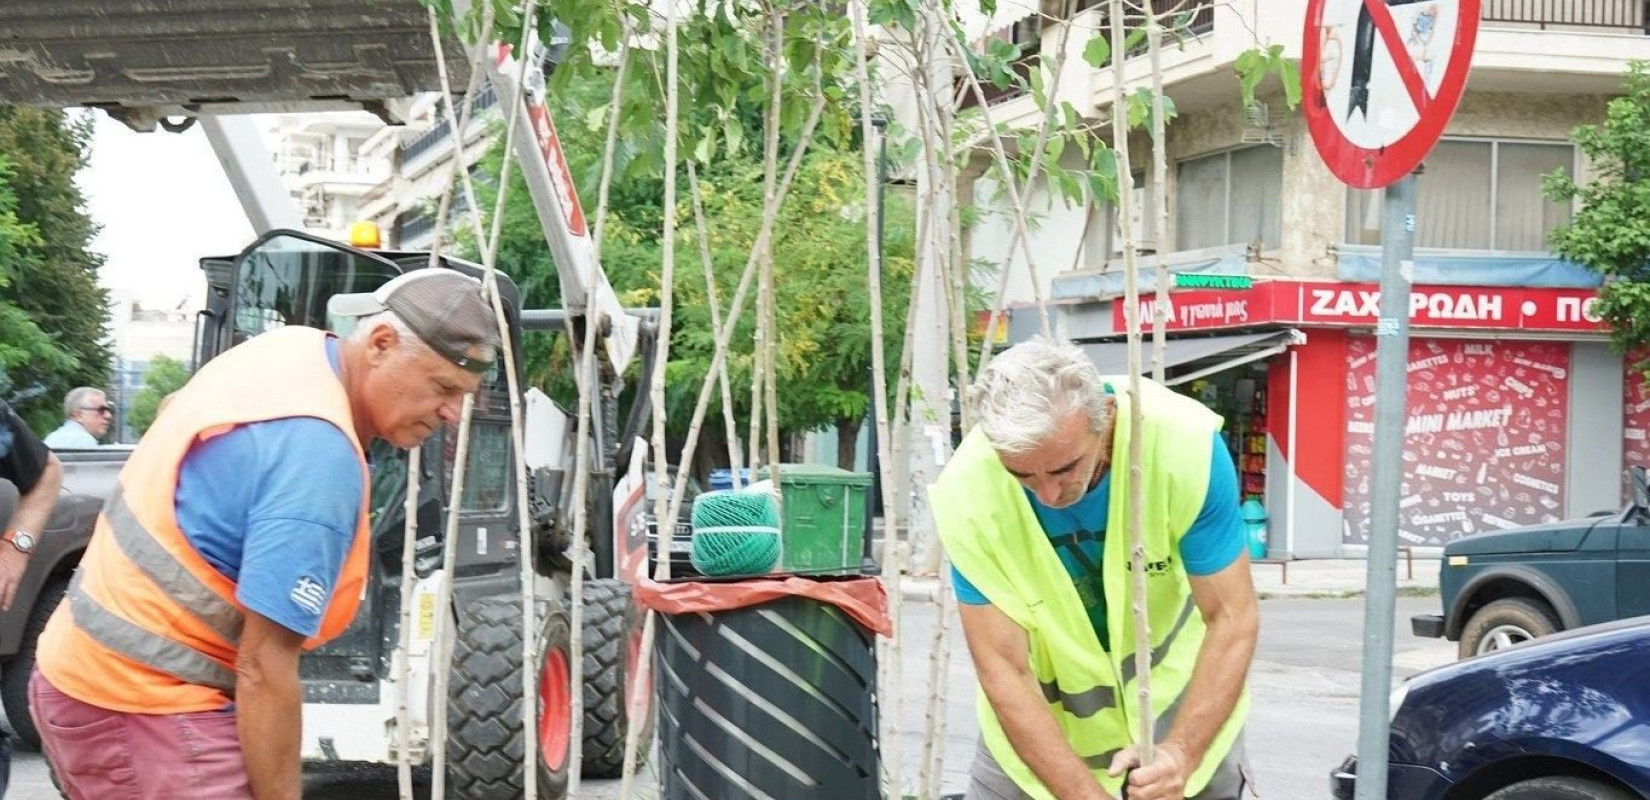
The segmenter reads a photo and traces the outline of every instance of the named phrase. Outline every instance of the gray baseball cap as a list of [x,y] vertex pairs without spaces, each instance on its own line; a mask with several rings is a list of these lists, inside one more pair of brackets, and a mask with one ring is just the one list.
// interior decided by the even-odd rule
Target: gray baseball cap
[[[492,355],[500,348],[500,337],[492,308],[483,295],[483,287],[479,280],[445,268],[423,268],[400,275],[371,293],[339,294],[328,299],[328,314],[339,317],[363,317],[387,311],[393,312],[432,350],[468,371],[485,374],[493,365]],[[488,355],[480,357],[470,354],[473,348],[485,349]]]

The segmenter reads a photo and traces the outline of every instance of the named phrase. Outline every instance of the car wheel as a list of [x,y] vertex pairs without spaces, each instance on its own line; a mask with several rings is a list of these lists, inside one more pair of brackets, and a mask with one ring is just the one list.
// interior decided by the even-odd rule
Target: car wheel
[[1559,630],[1559,626],[1548,606],[1540,601],[1517,597],[1495,600],[1473,613],[1463,631],[1459,643],[1459,657],[1464,658],[1514,646]]
[[36,598],[18,652],[6,664],[0,680],[0,700],[13,729],[21,740],[31,748],[40,749],[40,737],[28,703],[28,684],[36,662],[36,653],[39,637],[49,619],[66,594],[69,583],[67,578],[59,578],[46,584]]
[[1556,776],[1523,781],[1505,787],[1488,796],[1485,800],[1635,800],[1635,796],[1613,786],[1587,779],[1565,776]]

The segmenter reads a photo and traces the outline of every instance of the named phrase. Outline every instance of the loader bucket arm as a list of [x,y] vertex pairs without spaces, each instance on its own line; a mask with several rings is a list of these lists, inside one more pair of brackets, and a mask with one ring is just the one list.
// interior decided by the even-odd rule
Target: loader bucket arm
[[[440,87],[425,6],[414,0],[157,0],[7,0],[0,4],[0,103],[44,107],[98,106],[139,131],[152,130],[160,119],[217,114],[366,108],[389,122],[397,122],[406,97]],[[462,59],[455,59],[453,80],[462,87],[470,74]]]

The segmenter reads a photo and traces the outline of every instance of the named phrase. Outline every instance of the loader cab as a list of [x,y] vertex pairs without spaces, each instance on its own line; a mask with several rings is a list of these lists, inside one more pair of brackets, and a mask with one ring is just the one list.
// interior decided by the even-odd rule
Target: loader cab
[[[402,273],[423,268],[450,269],[480,278],[485,270],[472,263],[444,257],[432,268],[429,253],[362,250],[296,231],[280,230],[266,234],[237,256],[201,260],[208,282],[208,302],[197,323],[197,365],[254,336],[289,324],[328,329],[327,302],[335,294],[371,292]],[[344,635],[306,657],[302,669],[306,702],[376,703],[390,664],[387,648],[395,642],[393,629],[401,588],[409,584],[401,573],[408,460],[406,453],[377,441],[370,446],[373,561],[367,589],[355,621]],[[488,594],[515,590],[519,577],[515,543],[517,539],[508,383],[501,366],[484,375],[473,412],[464,490],[460,508],[455,587],[461,594]],[[448,426],[425,441],[420,452],[418,539],[414,571],[421,578],[440,568],[444,535],[443,515],[454,492],[449,484],[457,447],[457,426]],[[519,301],[516,286],[506,275],[496,275],[512,345],[520,367]]]

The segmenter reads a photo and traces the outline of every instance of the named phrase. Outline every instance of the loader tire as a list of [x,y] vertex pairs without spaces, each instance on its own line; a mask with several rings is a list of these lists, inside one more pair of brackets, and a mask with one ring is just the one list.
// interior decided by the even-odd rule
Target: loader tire
[[[455,795],[470,800],[520,800],[524,795],[522,709],[522,633],[520,600],[514,597],[491,597],[470,603],[459,611],[450,678],[447,752],[448,772]],[[562,800],[566,797],[570,758],[569,627],[564,611],[546,606],[539,611],[542,644],[538,683],[538,724],[530,737],[538,751],[537,800]]]
[[0,678],[0,700],[3,704],[7,719],[20,740],[37,751],[40,747],[40,735],[34,723],[28,701],[28,683],[35,664],[38,639],[46,624],[65,595],[68,587],[68,578],[58,578],[46,583],[37,595],[17,653],[5,665]]
[[639,685],[639,658],[643,616],[633,600],[629,585],[615,578],[584,582],[583,648],[584,688],[583,775],[599,778],[618,777],[622,772],[626,736],[631,726],[640,720],[637,763],[641,764],[651,747],[654,719],[651,687]]

